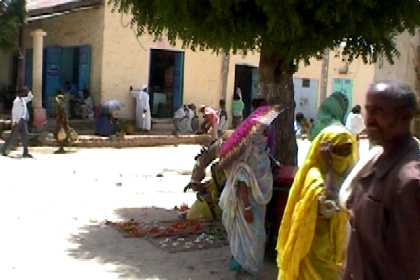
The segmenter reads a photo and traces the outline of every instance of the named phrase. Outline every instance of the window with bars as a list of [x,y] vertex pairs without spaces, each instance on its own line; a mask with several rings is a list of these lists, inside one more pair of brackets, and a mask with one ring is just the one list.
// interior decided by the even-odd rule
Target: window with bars
[[310,79],[302,79],[302,88],[310,88]]

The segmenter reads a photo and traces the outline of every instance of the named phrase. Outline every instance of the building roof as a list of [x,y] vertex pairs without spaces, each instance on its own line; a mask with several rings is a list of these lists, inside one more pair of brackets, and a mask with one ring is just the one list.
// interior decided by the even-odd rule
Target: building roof
[[43,8],[49,8],[65,4],[72,2],[82,2],[78,0],[27,0],[27,2],[26,6],[28,11],[35,10]]
[[104,0],[27,0],[27,6],[26,4],[28,15],[29,20],[47,16],[56,15],[66,13],[73,11],[100,5],[103,4]]

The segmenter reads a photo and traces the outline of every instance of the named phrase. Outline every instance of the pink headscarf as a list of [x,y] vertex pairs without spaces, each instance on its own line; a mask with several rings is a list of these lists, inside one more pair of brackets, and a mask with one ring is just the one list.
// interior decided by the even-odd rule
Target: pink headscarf
[[234,157],[240,153],[241,149],[248,141],[251,135],[262,125],[267,126],[278,116],[279,112],[274,106],[266,105],[260,107],[251,114],[248,118],[244,120],[241,124],[226,141],[223,145],[221,149],[220,156],[221,161],[227,161]]

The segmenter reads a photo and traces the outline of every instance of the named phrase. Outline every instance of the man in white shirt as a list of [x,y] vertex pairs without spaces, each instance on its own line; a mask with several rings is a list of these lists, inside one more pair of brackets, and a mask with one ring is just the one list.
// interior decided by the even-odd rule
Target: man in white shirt
[[23,157],[28,158],[32,158],[32,156],[28,150],[28,125],[29,115],[27,105],[27,103],[32,100],[33,96],[27,87],[23,87],[19,92],[13,103],[12,112],[12,131],[10,136],[1,148],[1,153],[3,156],[7,156],[9,148],[12,146],[17,139],[18,134],[19,135],[22,143],[23,149]]
[[346,122],[346,128],[358,139],[359,134],[365,130],[365,124],[363,118],[361,114],[361,105],[357,105],[352,108],[352,110],[347,117]]

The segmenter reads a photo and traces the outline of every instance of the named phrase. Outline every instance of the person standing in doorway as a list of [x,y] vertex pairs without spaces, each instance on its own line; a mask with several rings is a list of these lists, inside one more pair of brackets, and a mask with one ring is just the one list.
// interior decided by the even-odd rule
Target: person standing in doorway
[[238,87],[234,95],[232,103],[232,116],[233,114],[232,122],[233,128],[237,128],[238,126],[242,121],[243,117],[243,112],[245,105],[242,99],[241,89]]
[[7,157],[8,151],[17,139],[19,134],[22,144],[23,148],[23,158],[32,158],[32,156],[29,152],[28,147],[28,123],[29,115],[27,105],[27,103],[31,101],[33,97],[32,93],[27,87],[23,87],[23,88],[19,90],[18,95],[15,99],[13,103],[12,112],[12,131],[10,137],[6,141],[1,149],[1,154]]
[[[366,123],[369,140],[382,147],[376,153],[364,166],[358,168],[357,174],[351,174],[347,180],[351,180],[349,189],[343,189],[350,194],[344,203],[349,210],[351,229],[344,280],[349,280],[353,279],[362,280],[420,279],[420,142],[410,134],[411,121],[418,110],[418,106],[415,93],[408,85],[395,81],[384,81],[373,84],[369,89],[366,98]],[[344,197],[340,190],[340,198]]]
[[147,85],[143,85],[140,91],[131,89],[130,87],[130,92],[132,96],[136,99],[136,120],[137,128],[144,131],[150,131],[151,129],[151,114],[150,110],[149,97]]

